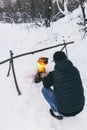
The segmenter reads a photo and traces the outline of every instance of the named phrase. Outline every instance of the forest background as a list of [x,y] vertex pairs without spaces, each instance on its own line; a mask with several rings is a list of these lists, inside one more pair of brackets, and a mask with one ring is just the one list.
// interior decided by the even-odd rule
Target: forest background
[[[50,15],[51,21],[55,21],[61,17],[65,16],[59,11],[57,4],[57,1],[58,1],[59,5],[62,10],[64,10],[64,2],[67,1],[67,5],[68,11],[72,12],[75,9],[79,6],[79,2],[83,0],[76,0],[72,1],[74,0],[0,0],[0,21],[3,21],[5,23],[27,23],[37,21],[41,22],[46,18],[47,18],[49,11],[50,8]],[[83,1],[87,2],[87,0],[85,0]]]

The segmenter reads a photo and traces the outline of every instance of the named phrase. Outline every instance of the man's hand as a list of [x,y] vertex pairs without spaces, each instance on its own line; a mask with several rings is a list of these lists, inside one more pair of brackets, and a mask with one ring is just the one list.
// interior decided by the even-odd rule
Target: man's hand
[[41,73],[41,78],[43,78],[47,76],[49,74],[47,73]]

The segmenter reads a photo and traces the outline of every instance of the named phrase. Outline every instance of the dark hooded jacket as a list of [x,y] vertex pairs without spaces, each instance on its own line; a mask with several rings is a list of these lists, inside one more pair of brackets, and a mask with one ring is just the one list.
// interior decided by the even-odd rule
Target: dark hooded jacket
[[62,114],[66,116],[73,116],[80,112],[83,108],[84,104],[84,92],[83,88],[82,83],[79,72],[77,68],[73,66],[72,62],[66,59],[63,59],[63,60],[56,62],[54,69],[54,71],[50,72],[47,77],[46,76],[43,80],[44,87],[48,88],[52,86],[53,86],[56,99],[58,107],[58,111]]

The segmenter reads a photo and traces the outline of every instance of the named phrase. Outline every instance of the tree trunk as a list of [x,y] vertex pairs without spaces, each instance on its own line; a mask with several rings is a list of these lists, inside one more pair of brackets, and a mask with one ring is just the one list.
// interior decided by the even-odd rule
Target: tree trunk
[[79,4],[80,4],[83,16],[84,24],[85,25],[86,18],[85,11],[84,0],[79,0]]

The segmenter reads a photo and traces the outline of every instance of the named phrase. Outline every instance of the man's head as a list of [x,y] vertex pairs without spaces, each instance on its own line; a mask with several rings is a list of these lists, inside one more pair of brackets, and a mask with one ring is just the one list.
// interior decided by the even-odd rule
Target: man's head
[[53,56],[53,60],[56,62],[64,59],[68,59],[67,58],[64,52],[60,51],[56,51],[58,52],[55,52]]

